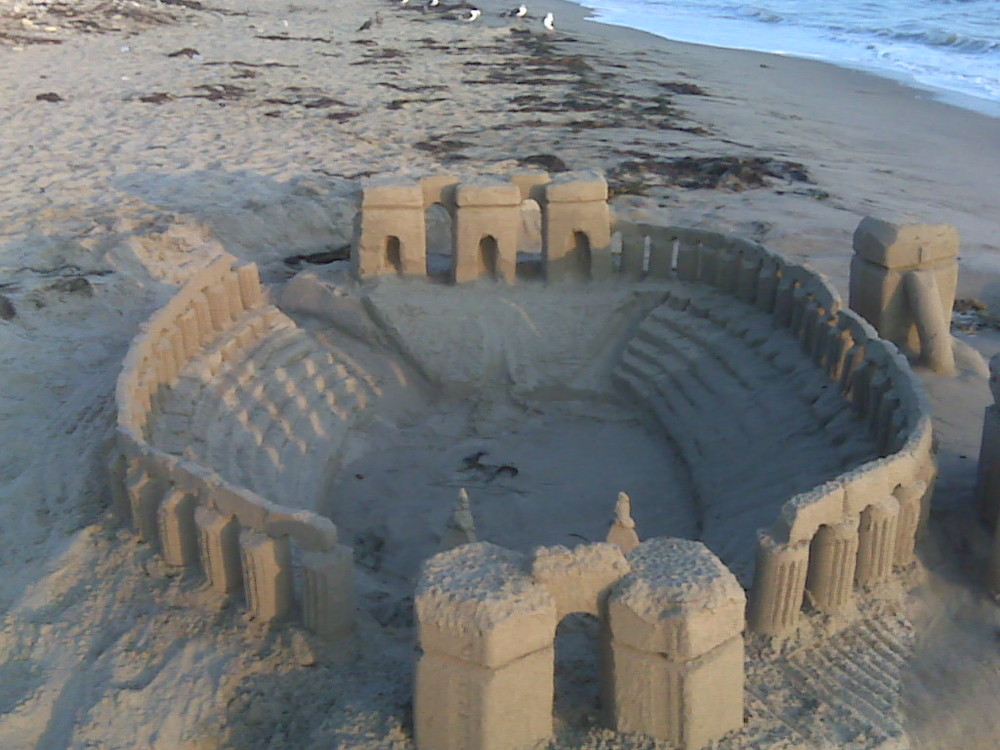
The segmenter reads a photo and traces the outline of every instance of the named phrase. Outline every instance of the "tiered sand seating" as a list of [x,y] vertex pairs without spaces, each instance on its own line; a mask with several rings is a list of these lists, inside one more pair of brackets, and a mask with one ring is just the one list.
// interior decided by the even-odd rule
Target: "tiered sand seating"
[[[877,448],[849,409],[849,404],[826,374],[800,353],[798,342],[789,332],[775,329],[768,316],[714,290],[678,285],[672,288],[668,299],[644,320],[624,352],[615,378],[649,407],[656,421],[677,446],[688,465],[703,513],[703,539],[749,585],[748,574],[752,568],[756,530],[772,523],[786,499],[835,477],[838,473],[877,456]],[[740,519],[741,534],[718,531],[721,520],[729,530],[733,518]]]
[[238,335],[204,351],[181,371],[178,383],[164,401],[162,411],[168,418],[151,420],[151,443],[168,452],[183,455],[213,469],[228,481],[293,508],[313,508],[335,469],[351,428],[357,426],[379,390],[371,376],[349,361],[341,359],[274,307],[266,307],[254,313],[268,322],[263,336],[223,359],[218,356],[219,348],[228,346]]

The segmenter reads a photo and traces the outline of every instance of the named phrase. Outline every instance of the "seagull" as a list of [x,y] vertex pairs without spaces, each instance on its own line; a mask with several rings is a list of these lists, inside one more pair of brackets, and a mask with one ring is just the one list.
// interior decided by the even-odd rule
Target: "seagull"
[[554,26],[554,13],[548,12],[544,18],[542,23],[544,27],[547,32],[553,32],[555,27]]
[[440,5],[440,0],[429,0],[422,8],[423,13],[436,8]]
[[527,13],[527,9],[526,5],[522,4],[519,7],[510,9],[501,14],[501,17],[517,18],[521,18],[525,17]]
[[409,0],[400,0],[399,5],[400,7],[404,7],[411,1]]
[[472,7],[469,11],[470,15],[466,18],[461,18],[460,20],[467,23],[470,23],[478,19],[481,15],[481,10]]

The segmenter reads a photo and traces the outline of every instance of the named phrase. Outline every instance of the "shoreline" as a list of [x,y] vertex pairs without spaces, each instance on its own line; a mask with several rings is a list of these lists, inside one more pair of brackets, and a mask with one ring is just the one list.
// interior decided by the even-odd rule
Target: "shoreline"
[[580,4],[591,12],[592,16],[586,19],[607,26],[614,26],[648,33],[660,39],[681,44],[690,44],[709,48],[763,54],[829,64],[842,69],[858,71],[899,83],[924,94],[928,94],[937,101],[969,111],[995,118],[1000,118],[1000,101],[943,86],[922,82],[910,74],[861,61],[843,61],[802,52],[785,52],[754,47],[733,46],[689,39],[667,36],[623,24],[616,23],[599,17],[599,9]]

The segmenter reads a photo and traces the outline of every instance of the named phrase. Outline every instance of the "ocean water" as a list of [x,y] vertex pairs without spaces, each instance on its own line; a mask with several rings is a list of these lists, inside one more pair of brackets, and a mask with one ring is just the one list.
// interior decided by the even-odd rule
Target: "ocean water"
[[576,0],[595,11],[595,18],[601,22],[644,30],[669,39],[730,48],[746,49],[822,60],[847,67],[863,69],[930,90],[959,105],[1000,117],[1000,0],[753,0],[747,3],[736,0]]

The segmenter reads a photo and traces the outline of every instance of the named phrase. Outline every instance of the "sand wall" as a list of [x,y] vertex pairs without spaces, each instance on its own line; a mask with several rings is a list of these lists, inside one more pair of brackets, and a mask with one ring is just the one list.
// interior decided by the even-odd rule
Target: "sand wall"
[[[904,357],[855,312],[843,309],[837,292],[815,272],[791,263],[755,242],[700,230],[621,222],[615,228],[622,236],[621,273],[631,278],[671,278],[708,285],[770,315],[775,328],[793,332],[803,353],[836,385],[879,448],[879,458],[838,475],[834,480],[788,499],[771,527],[760,530],[756,572],[750,596],[750,626],[758,632],[773,635],[788,633],[795,628],[807,589],[817,607],[834,613],[848,604],[854,585],[872,585],[885,580],[895,567],[912,563],[915,534],[928,509],[935,468],[931,450],[931,421],[921,387]],[[763,347],[768,336],[731,317],[715,322]],[[632,386],[632,392],[643,401],[651,391]],[[788,353],[778,350],[769,355],[775,362]],[[778,455],[771,471],[782,472]],[[714,461],[710,452],[700,460]],[[712,317],[710,309],[700,314]]]
[[[267,303],[255,265],[239,263],[232,256],[224,256],[191,278],[171,301],[148,321],[132,343],[117,384],[117,448],[110,461],[116,495],[115,505],[120,517],[131,522],[137,534],[160,551],[169,566],[199,566],[213,588],[223,595],[242,595],[254,618],[267,621],[288,617],[297,606],[307,627],[329,639],[349,633],[354,618],[351,578],[352,554],[350,548],[339,543],[336,526],[328,519],[308,511],[286,508],[222,479],[214,471],[195,462],[157,449],[148,442],[148,422],[177,381],[181,369],[197,354],[211,346],[207,367],[219,369],[228,359],[235,358],[274,325],[288,321],[282,313]],[[302,550],[293,566],[292,543]],[[296,593],[294,579],[302,580]]]

